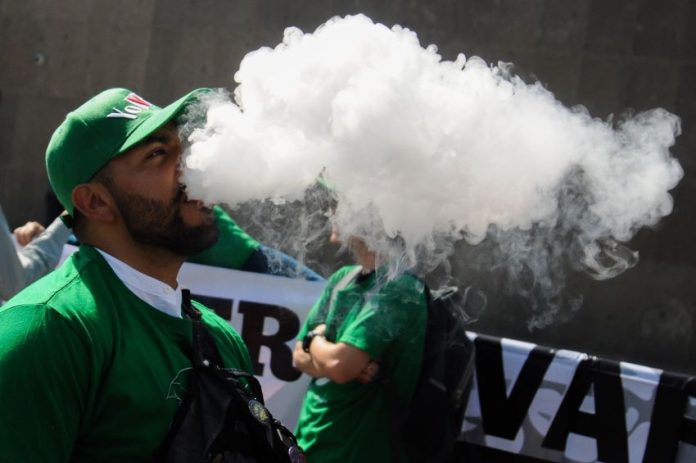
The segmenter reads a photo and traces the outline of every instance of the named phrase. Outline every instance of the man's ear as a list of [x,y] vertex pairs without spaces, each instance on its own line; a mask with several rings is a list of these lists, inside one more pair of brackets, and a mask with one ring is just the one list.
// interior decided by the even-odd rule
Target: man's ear
[[108,190],[101,184],[92,182],[78,185],[73,189],[71,198],[74,206],[83,215],[89,219],[100,222],[113,222],[117,217],[116,207],[112,197]]

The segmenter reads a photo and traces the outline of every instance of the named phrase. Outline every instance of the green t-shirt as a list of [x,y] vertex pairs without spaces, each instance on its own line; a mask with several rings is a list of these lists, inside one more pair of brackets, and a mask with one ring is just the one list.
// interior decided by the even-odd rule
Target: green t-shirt
[[[152,452],[163,442],[178,404],[171,394],[184,390],[177,383],[185,384],[185,370],[191,363],[192,321],[167,315],[145,303],[126,288],[95,248],[84,245],[58,269],[22,291],[0,308],[0,462],[151,462]],[[226,366],[252,371],[248,352],[241,338],[226,321],[195,302],[215,339]]]
[[[405,406],[412,396],[420,369],[427,316],[426,302],[422,282],[407,274],[385,283],[383,272],[378,271],[362,281],[355,280],[337,293],[333,306],[328,308],[334,286],[356,267],[343,267],[331,277],[322,295],[312,309],[298,336],[301,340],[310,329],[321,323],[327,323],[326,338],[334,342],[344,342],[367,352],[372,359],[381,359],[383,371],[388,373],[396,391],[399,406]],[[308,461],[325,463],[336,462],[346,463],[391,462],[390,433],[390,403],[386,386],[378,380],[367,385],[354,381],[343,384],[334,383],[325,378],[312,380],[305,396],[298,423],[296,434],[301,447],[305,450]]]
[[220,206],[214,206],[213,210],[217,221],[220,232],[219,238],[216,244],[202,252],[188,259],[189,262],[238,270],[241,268],[253,252],[260,248],[260,243],[253,238],[240,228],[228,214]]

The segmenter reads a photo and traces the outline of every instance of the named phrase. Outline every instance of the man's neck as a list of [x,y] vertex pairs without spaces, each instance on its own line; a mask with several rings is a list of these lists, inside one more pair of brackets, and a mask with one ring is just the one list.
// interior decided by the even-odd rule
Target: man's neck
[[161,281],[173,288],[177,288],[177,277],[185,258],[162,248],[147,245],[130,241],[127,243],[119,243],[115,241],[104,240],[94,243],[87,243],[102,250],[140,272]]
[[356,260],[356,264],[357,263],[362,266],[362,273],[367,274],[373,272],[376,268],[376,255],[371,252],[360,255]]

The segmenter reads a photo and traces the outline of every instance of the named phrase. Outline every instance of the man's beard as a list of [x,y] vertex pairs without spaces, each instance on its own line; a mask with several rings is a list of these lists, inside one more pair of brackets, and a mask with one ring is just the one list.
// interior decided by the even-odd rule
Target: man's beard
[[204,213],[210,216],[204,223],[197,226],[190,226],[184,223],[181,213],[181,207],[184,197],[184,189],[180,188],[169,203],[145,198],[125,192],[110,184],[110,190],[120,211],[126,227],[134,240],[142,244],[165,249],[179,256],[187,257],[197,254],[210,247],[218,241],[219,230],[212,211],[207,208]]

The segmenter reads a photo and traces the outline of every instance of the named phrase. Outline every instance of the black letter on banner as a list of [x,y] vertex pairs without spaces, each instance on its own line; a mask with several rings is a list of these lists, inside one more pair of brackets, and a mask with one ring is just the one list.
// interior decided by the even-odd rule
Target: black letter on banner
[[[628,463],[628,449],[624,399],[619,364],[590,358],[580,363],[544,441],[542,446],[561,451],[565,449],[569,432],[595,438],[597,443],[598,460],[607,463]],[[580,411],[583,400],[589,391],[590,385],[594,386],[595,415]]]
[[684,416],[688,403],[689,396],[696,397],[696,383],[695,379],[664,372],[661,376],[654,401],[649,433],[643,463],[662,463],[666,461],[675,461],[678,449],[678,444],[680,440],[696,446],[696,421]]
[[233,300],[221,298],[211,296],[195,295],[191,295],[192,299],[202,303],[207,307],[213,310],[219,316],[226,320],[231,321],[232,317],[232,310]]
[[[292,351],[285,343],[295,338],[299,331],[299,317],[292,311],[283,307],[244,301],[240,301],[239,311],[244,317],[242,336],[249,350],[255,375],[263,375],[264,365],[259,362],[260,349],[263,344],[271,349],[271,372],[279,379],[286,381],[296,381],[302,374],[292,366]],[[264,321],[266,317],[275,318],[280,326],[278,332],[272,335],[263,335]]]
[[500,339],[479,335],[475,338],[476,350],[476,370],[483,427],[485,434],[497,436],[508,439],[514,439],[527,413],[535,395],[554,356],[553,352],[545,348],[537,347],[530,352],[508,397],[506,391],[506,383],[504,375],[502,347]]

